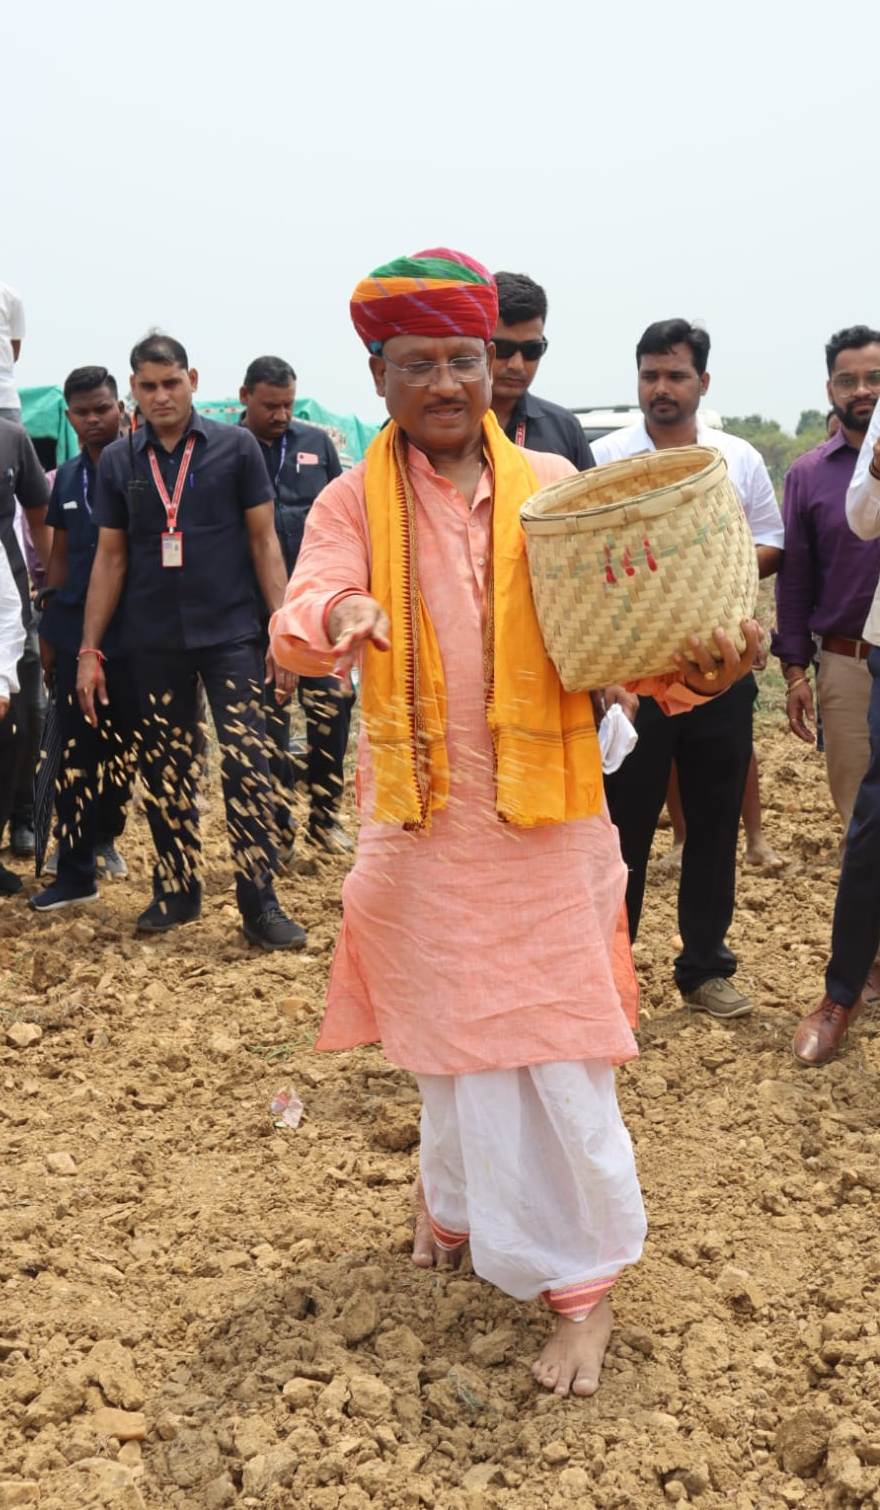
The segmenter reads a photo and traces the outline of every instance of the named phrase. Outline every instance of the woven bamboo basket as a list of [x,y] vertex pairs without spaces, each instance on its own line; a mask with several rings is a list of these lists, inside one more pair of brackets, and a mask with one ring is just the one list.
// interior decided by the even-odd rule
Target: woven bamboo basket
[[656,451],[605,465],[543,488],[521,507],[533,596],[545,646],[567,691],[577,691],[673,671],[673,655],[689,650],[689,635],[696,634],[715,652],[714,628],[723,628],[741,651],[745,644],[740,622],[755,612],[758,580],[756,551],[743,510],[721,453],[705,445]]

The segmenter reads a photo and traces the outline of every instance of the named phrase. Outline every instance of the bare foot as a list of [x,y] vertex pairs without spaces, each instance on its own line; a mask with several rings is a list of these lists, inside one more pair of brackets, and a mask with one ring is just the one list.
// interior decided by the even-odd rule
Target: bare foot
[[443,1248],[435,1241],[422,1185],[421,1177],[418,1175],[411,1190],[411,1202],[413,1215],[414,1233],[412,1260],[416,1266],[424,1268],[457,1268],[460,1264],[462,1249],[450,1250]]
[[576,1322],[557,1316],[556,1329],[532,1367],[532,1374],[540,1385],[558,1395],[590,1396],[598,1390],[603,1361],[613,1326],[613,1315],[609,1300],[605,1297],[583,1322]]
[[783,868],[785,862],[771,847],[761,834],[755,838],[747,841],[745,858],[748,865],[768,871],[776,871]]

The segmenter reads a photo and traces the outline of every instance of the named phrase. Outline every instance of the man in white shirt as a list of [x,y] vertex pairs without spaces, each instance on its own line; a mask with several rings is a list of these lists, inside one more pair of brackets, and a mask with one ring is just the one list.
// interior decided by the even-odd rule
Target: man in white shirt
[[23,304],[17,292],[7,284],[0,282],[0,418],[20,423],[21,405],[14,375],[14,365],[19,358],[22,340],[25,333],[25,324]]
[[[880,997],[880,803],[880,648],[872,648],[868,654],[871,689],[868,717],[871,761],[859,788],[847,834],[833,922],[831,953],[825,976],[825,994],[816,1009],[800,1022],[792,1048],[799,1063],[816,1068],[832,1059],[842,1045],[850,1025],[866,1004],[876,1005]],[[846,497],[846,514],[853,532],[863,540],[880,539],[880,403],[876,405]],[[862,637],[873,647],[880,647],[880,585],[878,581]]]
[[[627,903],[631,936],[635,940],[643,902],[647,865],[673,762],[676,766],[687,832],[682,855],[678,912],[683,948],[675,962],[675,980],[686,1002],[718,1019],[747,1015],[752,1003],[731,982],[738,961],[724,942],[734,911],[738,828],[752,745],[752,710],[758,687],[751,673],[724,696],[693,710],[686,718],[667,719],[652,698],[641,700],[636,720],[639,743],[619,771],[605,780],[609,805],[629,871]],[[757,450],[741,438],[705,427],[697,411],[709,386],[708,359],[710,344],[708,333],[679,318],[650,325],[637,345],[638,396],[644,420],[591,443],[597,466],[651,450],[698,444],[718,448],[725,457],[754,538],[761,577],[775,573],[782,558],[783,526],[769,474]]]
[[[0,746],[5,749],[10,720],[15,716],[11,710],[12,700],[20,689],[18,666],[24,647],[26,637],[19,591],[6,551],[0,547],[0,726],[4,734]],[[21,880],[15,873],[0,863],[0,895],[12,895],[21,888]]]

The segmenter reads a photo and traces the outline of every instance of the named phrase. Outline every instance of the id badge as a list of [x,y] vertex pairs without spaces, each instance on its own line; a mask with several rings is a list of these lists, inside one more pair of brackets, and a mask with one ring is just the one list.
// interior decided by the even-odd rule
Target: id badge
[[163,532],[161,536],[161,560],[163,568],[181,568],[183,564],[183,537],[181,531]]

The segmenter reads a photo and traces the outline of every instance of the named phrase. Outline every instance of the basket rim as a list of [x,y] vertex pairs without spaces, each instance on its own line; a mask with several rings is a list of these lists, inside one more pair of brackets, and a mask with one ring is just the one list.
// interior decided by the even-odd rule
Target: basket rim
[[[729,476],[724,455],[719,448],[702,445],[668,448],[661,451],[645,451],[628,458],[622,458],[586,472],[559,479],[534,493],[520,506],[520,519],[524,526],[531,523],[543,525],[548,532],[551,525],[567,525],[573,520],[603,522],[616,513],[649,505],[656,507],[663,494],[672,494],[694,486],[707,478],[720,464],[724,472]],[[696,452],[707,458],[703,465],[684,477],[609,503],[575,508],[565,512],[544,513],[535,502],[574,485],[578,476],[589,478],[608,472],[612,468],[622,470],[635,460],[658,456],[692,455]]]

